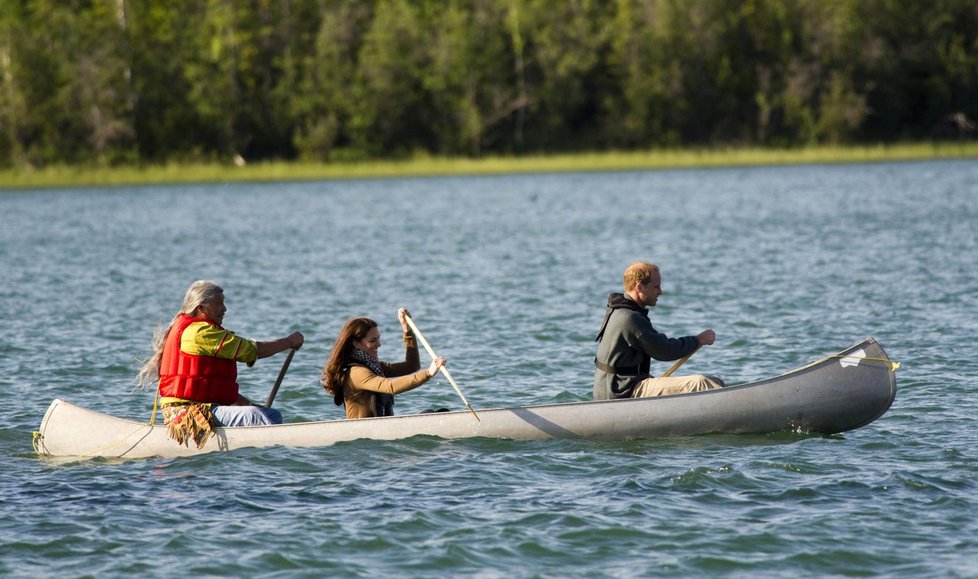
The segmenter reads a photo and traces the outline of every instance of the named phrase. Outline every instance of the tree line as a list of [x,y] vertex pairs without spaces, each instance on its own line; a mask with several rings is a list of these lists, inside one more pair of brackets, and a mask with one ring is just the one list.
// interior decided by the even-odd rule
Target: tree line
[[423,154],[454,156],[718,146],[780,146],[974,138],[978,107],[978,3],[973,0],[460,0],[3,0],[0,4],[0,166],[21,168],[58,164],[134,164],[176,161],[287,160],[347,161]]

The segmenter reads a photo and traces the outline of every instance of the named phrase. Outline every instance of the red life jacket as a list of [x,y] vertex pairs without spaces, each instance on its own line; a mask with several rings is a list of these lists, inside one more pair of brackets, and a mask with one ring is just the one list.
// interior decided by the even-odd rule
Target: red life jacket
[[164,343],[160,365],[160,376],[159,389],[161,397],[173,397],[207,403],[226,404],[233,404],[238,398],[237,372],[236,361],[212,356],[187,354],[181,351],[180,345],[182,334],[189,325],[195,322],[209,322],[203,319],[180,314],[168,333]]

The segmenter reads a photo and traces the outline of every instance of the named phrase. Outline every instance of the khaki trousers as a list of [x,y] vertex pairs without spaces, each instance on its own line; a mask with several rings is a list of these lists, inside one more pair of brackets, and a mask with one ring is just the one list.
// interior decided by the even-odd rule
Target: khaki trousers
[[632,398],[664,396],[717,389],[723,386],[723,381],[715,377],[702,375],[691,375],[687,376],[653,377],[644,379],[635,386],[632,394]]

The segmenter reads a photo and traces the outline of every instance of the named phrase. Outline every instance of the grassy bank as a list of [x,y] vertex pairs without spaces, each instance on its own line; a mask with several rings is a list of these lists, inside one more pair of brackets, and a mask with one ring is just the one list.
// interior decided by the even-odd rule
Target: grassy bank
[[80,186],[107,186],[159,184],[378,178],[442,175],[468,175],[571,171],[595,171],[795,164],[873,162],[961,158],[978,158],[978,142],[963,143],[930,143],[845,147],[813,147],[794,149],[735,149],[661,150],[638,152],[620,152],[469,159],[422,157],[404,161],[378,161],[334,164],[271,162],[241,166],[210,164],[190,164],[138,167],[105,168],[91,167],[53,167],[36,170],[0,170],[0,188],[9,189]]

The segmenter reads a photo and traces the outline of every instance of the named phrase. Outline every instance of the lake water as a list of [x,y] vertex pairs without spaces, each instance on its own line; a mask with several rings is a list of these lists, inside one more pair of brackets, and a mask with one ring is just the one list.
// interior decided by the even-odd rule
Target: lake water
[[[0,429],[0,576],[429,576],[540,577],[589,576],[978,576],[978,454],[975,434],[978,315],[978,160],[939,162],[538,175],[0,192],[0,402],[6,418]],[[652,313],[657,328],[675,336],[716,328],[719,342],[693,356],[683,371],[714,373],[733,383],[774,376],[873,335],[901,365],[896,403],[879,421],[844,435],[713,436],[630,442],[463,440],[361,441],[314,449],[264,448],[180,459],[55,461],[34,456],[30,440],[51,400],[57,397],[112,414],[148,420],[154,394],[133,389],[133,379],[156,324],[170,320],[191,280],[213,278],[227,290],[226,327],[246,336],[270,340],[300,329],[307,345],[295,356],[275,403],[289,421],[340,418],[341,412],[318,386],[319,371],[342,322],[354,314],[378,319],[386,343],[381,357],[401,359],[395,308],[407,306],[476,409],[590,398],[594,340],[608,292],[620,291],[621,271],[635,258],[660,263],[665,293]],[[461,404],[448,383],[440,379],[398,398],[398,414]],[[239,371],[244,394],[264,400],[284,360],[280,355]]]

